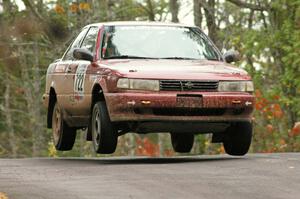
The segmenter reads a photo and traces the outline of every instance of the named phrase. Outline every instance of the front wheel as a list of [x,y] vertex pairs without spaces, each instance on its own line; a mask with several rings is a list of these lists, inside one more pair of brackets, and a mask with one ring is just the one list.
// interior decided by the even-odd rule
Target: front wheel
[[110,120],[106,106],[105,102],[101,101],[94,104],[93,109],[91,122],[92,132],[92,139],[94,147],[96,153],[109,154],[114,153],[116,149],[117,143],[117,139],[118,137],[117,132],[112,123]]
[[188,133],[171,133],[171,140],[173,148],[175,152],[183,153],[187,153],[190,152],[193,146],[194,140],[194,134]]
[[223,143],[224,148],[227,154],[235,156],[241,156],[245,155],[248,151],[250,147],[252,138],[252,123],[248,122],[241,122],[233,124],[232,125],[232,126],[227,129],[224,136]]
[[63,151],[67,151],[72,149],[76,138],[76,129],[74,128],[69,127],[65,121],[63,120],[63,116],[62,111],[58,104],[57,105],[57,101],[54,106],[52,118],[52,127],[53,139],[56,150]]

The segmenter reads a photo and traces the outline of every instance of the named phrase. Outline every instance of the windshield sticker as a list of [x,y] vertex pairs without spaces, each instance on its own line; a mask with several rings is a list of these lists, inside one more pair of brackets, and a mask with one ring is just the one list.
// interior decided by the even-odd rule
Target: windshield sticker
[[87,67],[87,65],[85,64],[79,64],[76,71],[75,75],[74,84],[74,89],[75,99],[78,100],[82,100],[84,95],[84,83]]

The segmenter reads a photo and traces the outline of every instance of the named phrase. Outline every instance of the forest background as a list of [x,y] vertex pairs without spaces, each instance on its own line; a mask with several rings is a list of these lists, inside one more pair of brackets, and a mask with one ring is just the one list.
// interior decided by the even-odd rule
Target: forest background
[[[251,152],[289,152],[300,151],[300,17],[300,0],[150,0],[0,0],[0,157],[73,156],[79,156],[88,157],[95,156],[90,143],[85,141],[85,131],[78,131],[76,143],[74,149],[69,152],[56,152],[52,143],[51,131],[46,128],[46,111],[42,104],[42,95],[44,91],[45,75],[49,63],[61,57],[73,37],[87,24],[96,22],[137,20],[138,21],[154,21],[181,22],[190,19],[189,23],[194,24],[203,29],[216,44],[223,53],[230,49],[234,49],[240,52],[242,60],[235,64],[247,70],[253,78],[255,85],[256,104],[253,119],[255,127]],[[147,135],[127,134],[119,138],[117,151],[114,155],[118,156],[122,155],[171,156],[176,155],[171,148],[169,134],[151,134]],[[224,153],[223,146],[216,144],[210,144],[210,135],[197,135],[191,154],[215,154]]]

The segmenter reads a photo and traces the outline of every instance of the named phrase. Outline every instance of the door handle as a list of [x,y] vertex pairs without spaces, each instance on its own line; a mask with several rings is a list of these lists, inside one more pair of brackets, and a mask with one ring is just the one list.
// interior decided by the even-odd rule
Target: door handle
[[68,67],[66,72],[69,73],[73,72],[72,71],[71,67]]

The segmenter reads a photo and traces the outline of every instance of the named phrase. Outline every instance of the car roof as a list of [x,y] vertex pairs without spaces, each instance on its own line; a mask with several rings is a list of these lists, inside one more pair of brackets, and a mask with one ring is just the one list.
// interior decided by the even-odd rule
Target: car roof
[[90,24],[84,27],[95,26],[127,26],[125,25],[132,26],[166,26],[183,27],[195,27],[197,26],[184,24],[179,23],[165,22],[141,21],[115,21],[113,22],[108,22],[96,23]]

